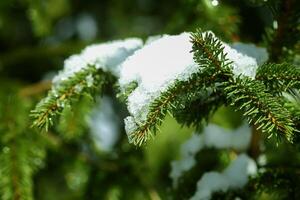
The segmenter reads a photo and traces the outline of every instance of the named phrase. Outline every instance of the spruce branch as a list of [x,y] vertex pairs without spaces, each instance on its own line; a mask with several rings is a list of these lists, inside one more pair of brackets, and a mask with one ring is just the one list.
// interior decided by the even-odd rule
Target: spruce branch
[[300,95],[299,90],[297,91],[294,90],[290,92],[294,92],[291,94],[284,94],[285,98],[282,100],[285,108],[291,113],[292,119],[295,125],[296,131],[297,129],[297,134],[295,134],[294,141],[294,143],[299,145],[300,141],[300,136],[299,132],[300,128]]
[[248,119],[249,123],[255,125],[259,129],[272,135],[274,134],[280,138],[283,136],[289,141],[292,142],[295,131],[294,124],[291,118],[291,113],[286,109],[279,103],[278,98],[274,97],[270,94],[262,83],[256,80],[252,80],[247,78],[238,78],[224,89],[227,94],[227,98],[230,104],[235,107],[239,110],[243,111],[245,117]]
[[97,88],[101,89],[104,85],[106,81],[106,74],[101,70],[97,70],[94,66],[90,66],[74,74],[74,76],[68,78],[67,80],[63,81],[57,86],[54,85],[50,91],[49,90],[48,96],[41,101],[37,105],[35,109],[31,111],[31,115],[34,119],[33,126],[41,128],[45,128],[47,132],[49,127],[53,125],[53,120],[60,114],[66,106],[70,106],[73,102],[79,99],[79,97],[84,95],[89,96],[93,96],[93,94]]
[[33,181],[32,179],[35,172],[40,166],[41,162],[45,156],[45,152],[42,146],[37,146],[37,140],[23,136],[17,136],[7,144],[6,142],[6,146],[1,149],[0,158],[1,165],[0,170],[0,174],[1,178],[0,183],[0,191],[1,199],[6,200],[29,200],[33,199]]
[[137,124],[137,129],[133,132],[129,134],[129,140],[133,142],[133,144],[141,146],[143,144],[148,140],[155,134],[162,122],[168,112],[172,117],[172,112],[177,109],[175,105],[176,99],[181,95],[186,95],[187,93],[195,91],[197,87],[204,85],[203,83],[204,79],[199,79],[199,74],[193,74],[191,78],[187,81],[175,81],[175,84],[169,87],[166,91],[161,94],[159,98],[155,99],[155,101],[151,103],[149,112],[147,116],[147,120],[142,124]]
[[[140,146],[153,136],[156,132],[161,124],[166,114],[169,113],[172,117],[179,108],[178,105],[185,105],[191,103],[191,97],[200,90],[215,86],[215,83],[223,82],[231,77],[230,64],[231,62],[225,58],[226,54],[224,54],[222,44],[218,39],[214,37],[212,33],[207,32],[203,34],[200,29],[196,33],[192,34],[191,39],[193,44],[192,51],[194,54],[194,59],[199,67],[198,71],[192,74],[186,82],[179,79],[174,80],[174,84],[170,85],[166,91],[161,93],[159,97],[154,100],[150,105],[150,109],[145,121],[145,122],[135,125],[129,133],[129,140],[135,144]],[[206,112],[210,113],[211,112],[208,108]],[[216,109],[213,105],[210,109]]]
[[268,63],[259,67],[256,75],[256,79],[264,82],[264,83],[269,90],[274,91],[274,93],[280,94],[283,92],[291,92],[293,88],[294,89],[300,90],[300,68],[290,64],[286,63],[278,64]]
[[88,126],[86,118],[91,111],[94,104],[94,101],[89,97],[84,96],[79,98],[77,103],[76,106],[69,107],[65,107],[61,113],[60,119],[55,128],[60,134],[63,139],[67,141],[71,141],[79,138],[83,136],[84,132],[85,134]]
[[34,131],[28,129],[29,120],[28,120],[28,112],[31,106],[30,101],[17,93],[11,86],[7,89],[0,88],[0,121],[5,122],[0,125],[0,164],[0,198],[4,200],[29,200],[33,199],[33,176],[37,169],[38,169],[42,166],[45,155],[45,144],[42,137]]
[[201,91],[201,93],[196,93],[197,97],[189,100],[184,104],[181,103],[177,106],[178,110],[177,109],[174,115],[175,119],[180,123],[189,127],[191,126],[196,127],[196,131],[201,129],[203,124],[208,122],[210,118],[215,112],[218,108],[226,102],[225,97],[223,93],[220,89],[214,88],[215,89],[209,88],[212,89],[205,92],[206,91]]
[[[191,101],[190,97],[195,95],[199,90],[203,90],[205,88],[214,86],[214,81],[219,78],[217,73],[212,74],[211,70],[201,70],[197,73],[192,74],[188,81],[183,81],[177,80],[174,85],[170,86],[166,91],[161,94],[159,98],[155,99],[155,101],[151,103],[150,108],[149,114],[147,116],[147,120],[142,124],[137,124],[136,130],[129,135],[129,140],[135,144],[140,146],[153,136],[159,129],[158,127],[161,125],[166,114],[170,114],[171,116],[175,116],[178,111],[180,107],[184,107],[189,105]],[[217,108],[214,106],[210,106],[212,107],[206,109],[207,114],[212,112]],[[211,97],[212,99],[215,97]]]
[[214,36],[212,32],[207,32],[203,33],[201,29],[198,29],[196,32],[191,34],[191,38],[193,45],[194,60],[198,63],[199,66],[202,66],[206,68],[209,68],[217,73],[223,72],[221,73],[229,78],[231,74],[230,64],[232,63],[226,58],[226,54],[223,52],[224,48],[221,41]]

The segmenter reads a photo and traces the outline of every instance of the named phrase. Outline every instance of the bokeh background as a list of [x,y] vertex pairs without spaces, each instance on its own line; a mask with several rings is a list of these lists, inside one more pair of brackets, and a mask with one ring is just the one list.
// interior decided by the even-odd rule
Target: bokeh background
[[[5,142],[9,137],[16,141],[20,138],[29,138],[29,145],[37,154],[16,154],[20,156],[25,156],[25,160],[19,159],[25,171],[32,165],[38,165],[35,169],[21,179],[31,186],[34,198],[39,200],[124,199],[136,200],[145,199],[186,199],[195,189],[195,184],[202,172],[195,176],[191,174],[185,189],[181,188],[176,191],[172,190],[172,183],[169,177],[171,161],[178,158],[180,146],[194,131],[194,127],[183,127],[170,117],[166,119],[161,128],[161,133],[145,147],[139,148],[129,144],[123,129],[123,118],[126,114],[126,108],[114,96],[113,88],[108,88],[101,104],[84,98],[74,113],[67,111],[63,114],[65,121],[61,122],[48,133],[42,133],[29,127],[32,123],[28,113],[33,107],[46,93],[50,86],[49,81],[58,70],[62,69],[64,59],[71,55],[80,52],[86,45],[117,39],[132,37],[140,37],[145,39],[149,36],[163,34],[176,34],[186,31],[194,31],[199,27],[205,30],[211,30],[225,41],[241,41],[263,45],[263,35],[267,27],[273,26],[272,14],[266,7],[259,4],[254,0],[101,0],[0,0],[0,81],[1,113],[0,121],[1,147],[5,153]],[[224,127],[233,128],[241,124],[241,116],[228,108],[221,108],[210,121]],[[198,158],[205,163],[214,163],[222,161],[224,165],[228,162],[231,153],[208,151]],[[92,120],[82,121],[83,116]],[[13,129],[7,125],[11,120]],[[16,145],[22,148],[23,141]],[[109,134],[101,137],[101,132]]]

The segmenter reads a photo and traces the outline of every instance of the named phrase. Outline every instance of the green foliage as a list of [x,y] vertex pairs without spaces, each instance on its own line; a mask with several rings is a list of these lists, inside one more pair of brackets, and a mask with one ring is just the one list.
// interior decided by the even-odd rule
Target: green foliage
[[194,127],[197,129],[195,130],[201,130],[202,126],[206,124],[205,123],[209,122],[210,119],[218,108],[225,102],[225,98],[223,94],[220,90],[215,89],[212,91],[207,91],[207,95],[202,95],[206,93],[202,91],[201,90],[201,94],[196,95],[196,98],[190,99],[185,103],[187,104],[180,104],[177,106],[177,110],[174,116],[179,123],[183,125]]
[[185,95],[193,92],[197,87],[202,87],[208,80],[203,78],[202,80],[198,78],[200,74],[195,73],[186,81],[177,80],[174,85],[171,86],[164,92],[155,101],[151,103],[150,108],[149,114],[147,115],[147,119],[144,124],[139,124],[137,129],[129,135],[130,141],[139,146],[143,144],[153,136],[153,132],[155,134],[158,129],[158,127],[162,122],[168,112],[172,117],[177,108],[175,105],[180,95]]
[[281,94],[283,92],[287,92],[291,93],[293,89],[295,89],[299,90],[300,86],[300,68],[294,65],[287,63],[277,64],[270,63],[260,66],[257,72],[256,79],[259,80],[263,81],[267,88],[272,92]]
[[61,113],[60,119],[57,125],[57,130],[62,136],[65,140],[70,140],[77,139],[83,136],[87,131],[87,121],[86,119],[91,110],[92,106],[94,103],[93,99],[92,99],[88,96],[84,96],[80,98],[79,97],[78,103],[73,107],[69,106],[65,107]]
[[269,3],[269,7],[271,8],[273,16],[273,28],[266,28],[265,40],[267,44],[268,50],[270,54],[270,60],[275,62],[286,61],[293,62],[295,54],[299,54],[300,48],[299,50],[300,40],[300,28],[299,24],[300,16],[300,7],[296,0],[288,0],[284,1],[274,0]]
[[187,172],[184,173],[182,177],[179,178],[177,187],[173,188],[172,193],[173,200],[174,199],[186,199],[190,198],[192,193],[196,190],[197,181],[202,177],[203,173],[199,173],[199,171],[205,172],[207,171],[211,171],[220,170],[223,163],[221,158],[223,153],[215,149],[204,149],[196,154],[195,158],[198,164],[193,167],[192,169]]
[[[280,90],[279,84],[288,87],[298,87],[298,72],[294,73],[298,69],[293,66],[286,64],[277,65],[273,64],[266,64],[261,67],[257,76],[257,80],[251,80],[250,78],[242,77],[235,78],[231,69],[231,62],[227,59],[222,47],[222,43],[211,33],[203,33],[200,29],[197,32],[192,34],[194,58],[199,66],[199,71],[193,74],[188,81],[182,81],[178,80],[164,92],[151,104],[149,113],[144,124],[138,124],[138,128],[129,136],[131,141],[137,145],[141,145],[145,142],[155,134],[167,112],[174,116],[183,124],[189,125],[193,124],[197,127],[203,118],[207,121],[209,117],[218,107],[224,103],[230,104],[238,110],[242,111],[249,123],[255,125],[256,129],[260,129],[270,135],[274,135],[279,139],[283,136],[292,143],[296,130],[291,113],[280,103],[279,98],[273,96],[267,89],[261,81],[274,86],[272,87]],[[226,95],[227,101],[215,97],[217,92],[218,96]],[[191,109],[195,112],[190,112],[191,107],[195,100],[197,109]],[[208,96],[201,99],[200,91]],[[212,94],[202,92],[212,90]],[[182,110],[187,107],[187,114]],[[205,105],[202,108],[201,104]],[[201,114],[200,109],[203,113],[205,114]]]
[[42,1],[38,0],[26,0],[24,1],[28,1],[28,16],[32,23],[33,30],[36,35],[40,37],[50,35],[54,22],[62,16],[67,12],[69,8],[69,4],[68,0],[46,0]]
[[18,199],[21,200],[29,200],[33,199],[33,176],[38,169],[43,166],[43,162],[45,155],[45,143],[41,137],[33,130],[28,127],[30,122],[27,117],[29,111],[31,107],[28,99],[19,96],[12,92],[17,90],[17,88],[13,89],[14,85],[5,89],[1,86],[0,95],[1,100],[0,103],[0,121],[5,121],[5,124],[2,123],[0,127],[0,163],[1,161],[0,170],[0,198],[4,200]]
[[279,138],[282,136],[286,137],[289,141],[293,142],[293,135],[295,131],[294,124],[291,118],[291,115],[288,110],[283,107],[284,106],[279,103],[278,99],[269,94],[265,87],[262,83],[255,80],[244,78],[243,79],[237,78],[235,81],[225,88],[225,89],[229,103],[237,108],[237,109],[242,110],[243,114],[248,120],[252,124],[256,126],[259,131],[260,128],[264,132],[266,132],[271,135],[274,134]]
[[[54,118],[61,114],[65,107],[69,106],[81,96],[90,96],[92,97],[94,92],[102,88],[106,82],[106,77],[104,72],[98,71],[95,67],[91,66],[87,68],[76,73],[71,77],[66,80],[62,81],[56,88],[55,84],[50,92],[49,90],[48,96],[41,101],[31,113],[31,115],[35,120],[32,126],[36,126],[40,128],[45,128],[47,132],[49,127],[53,125]],[[89,79],[92,79],[92,82],[90,83]]]
[[229,79],[232,74],[230,68],[231,63],[227,58],[226,60],[226,55],[223,51],[224,47],[222,45],[221,41],[218,40],[213,34],[209,32],[203,33],[201,29],[197,29],[196,33],[192,33],[192,37],[194,57],[195,60],[199,66],[204,68],[204,71],[208,71],[208,75],[211,75],[211,80],[217,82]]
[[[214,194],[213,199],[234,199],[238,197],[245,199],[299,199],[299,153],[300,135],[299,54],[300,50],[299,5],[298,0],[272,0],[218,1],[218,6],[213,6],[211,0],[162,0],[158,3],[150,0],[133,0],[125,1],[113,0],[91,1],[47,0],[0,0],[0,7],[0,200],[32,200],[125,199],[135,200],[184,199],[189,198],[194,193],[197,181],[206,171],[221,170],[235,156],[236,152],[211,149],[203,150],[196,155],[197,165],[180,179],[178,188],[172,189],[168,175],[170,171],[170,161],[176,158],[180,145],[194,129],[200,130],[209,121],[230,127],[235,126],[241,122],[242,114],[252,124],[254,134],[248,154],[254,158],[253,150],[266,157],[266,164],[261,163],[259,156],[257,160],[259,172],[244,188]],[[89,131],[85,119],[94,105],[94,96],[104,94],[114,95],[112,88],[116,78],[91,66],[57,85],[53,85],[46,98],[39,103],[31,113],[35,127],[46,129],[48,133],[43,133],[30,127],[32,121],[28,116],[32,107],[48,87],[36,82],[61,67],[64,58],[82,49],[87,44],[82,41],[78,29],[81,16],[90,16],[96,25],[97,34],[92,42],[135,36],[146,37],[163,33],[174,34],[185,31],[193,31],[199,27],[213,31],[218,37],[230,42],[243,41],[265,45],[270,56],[269,62],[259,67],[255,80],[232,76],[231,63],[227,60],[220,41],[210,33],[203,35],[201,31],[196,31],[192,36],[194,58],[200,69],[186,81],[176,81],[151,104],[147,121],[143,124],[138,124],[139,130],[131,136],[134,143],[140,145],[148,139],[157,131],[167,114],[172,115],[179,123],[167,119],[162,126],[162,132],[157,139],[148,143],[147,148],[139,149],[129,144],[123,129],[119,140],[111,152],[103,152],[94,146],[95,141]],[[120,97],[124,101],[138,84],[133,83]],[[128,114],[123,106],[118,106],[118,114],[121,119]],[[280,142],[266,139],[270,135],[289,139]],[[88,86],[87,76],[94,78],[93,86]],[[190,126],[181,133],[180,126]],[[265,42],[261,37],[265,28]],[[260,134],[259,128],[268,134]]]

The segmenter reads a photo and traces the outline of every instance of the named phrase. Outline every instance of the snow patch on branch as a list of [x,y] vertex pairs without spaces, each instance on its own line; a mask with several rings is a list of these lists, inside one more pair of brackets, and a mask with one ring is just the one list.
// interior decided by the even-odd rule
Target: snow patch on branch
[[240,154],[222,173],[213,171],[205,173],[197,183],[197,188],[196,192],[193,197],[190,198],[190,200],[209,200],[214,192],[225,192],[231,189],[236,189],[244,187],[248,181],[248,176],[255,175],[257,172],[257,166],[254,160],[249,157],[245,154]]
[[228,130],[223,128],[216,125],[211,124],[207,126],[201,134],[195,134],[181,146],[181,150],[180,152],[181,156],[181,160],[173,161],[171,164],[172,169],[170,175],[173,180],[174,187],[177,187],[179,178],[181,177],[183,173],[191,169],[196,163],[195,157],[198,152],[205,148],[228,149],[235,149],[239,151],[245,151],[248,147],[250,143],[251,137],[251,130],[249,126],[245,124],[235,130]]
[[[144,47],[138,50],[131,56],[126,59],[121,65],[119,84],[122,92],[124,93],[129,87],[131,82],[135,82],[138,86],[129,95],[127,101],[127,107],[131,117],[125,119],[125,127],[129,136],[132,132],[127,131],[132,131],[137,129],[139,124],[143,124],[147,119],[151,103],[177,81],[185,81],[189,79],[193,73],[199,72],[202,68],[194,62],[192,50],[192,44],[189,33],[185,32],[179,35],[166,35],[151,37],[149,38]],[[255,76],[258,65],[256,59],[245,54],[240,52],[223,42],[224,49],[224,53],[227,53],[227,58],[233,62],[231,66],[234,74],[236,77],[242,75],[254,78]],[[235,45],[235,48],[240,49],[245,49],[246,47],[252,51],[256,50],[256,47],[244,45]],[[206,34],[207,32],[202,33]]]
[[66,80],[71,77],[76,73],[90,66],[94,66],[98,69],[102,69],[105,71],[109,71],[115,75],[119,75],[119,66],[126,58],[134,53],[138,49],[142,47],[143,43],[141,39],[137,38],[129,38],[124,40],[118,40],[96,45],[91,45],[85,48],[80,54],[74,55],[65,60],[64,65],[64,70],[60,71],[58,75],[53,78],[54,85],[59,85],[62,81]]
[[255,78],[257,67],[258,69],[258,65],[255,58],[247,56],[248,55],[243,54],[232,48],[227,44],[223,43],[224,48],[224,52],[228,54],[227,55],[226,58],[234,62],[231,64],[234,76],[238,77],[238,76],[242,75],[243,76],[249,77],[253,79]]
[[[126,119],[125,122],[126,127],[135,127],[135,124],[141,124],[146,120],[149,110],[150,104],[163,92],[167,90],[170,85],[174,84],[174,82],[178,80],[185,81],[194,73],[201,69],[193,60],[193,54],[191,53],[192,47],[189,33],[181,33],[183,34],[172,36],[166,35],[150,38],[149,40],[143,48],[137,51],[122,64],[121,69],[119,84],[121,88],[121,92],[124,92],[131,82],[137,82],[138,86],[128,97],[128,109],[132,117]],[[134,130],[131,128],[126,128],[126,130]]]
[[251,57],[255,58],[257,63],[259,66],[266,62],[268,60],[269,56],[267,51],[266,48],[260,47],[258,47],[253,44],[247,44],[238,42],[230,45],[231,47],[241,53],[250,57]]

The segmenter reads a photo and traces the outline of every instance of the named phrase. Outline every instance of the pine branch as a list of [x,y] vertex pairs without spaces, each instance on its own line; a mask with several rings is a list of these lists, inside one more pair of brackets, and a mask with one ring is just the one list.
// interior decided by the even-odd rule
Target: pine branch
[[203,91],[200,92],[202,93],[198,93],[196,98],[194,98],[188,101],[186,101],[186,104],[180,104],[177,106],[175,106],[179,109],[175,112],[174,116],[177,121],[183,125],[196,127],[196,131],[201,129],[203,124],[208,122],[210,118],[220,106],[224,104],[225,100],[224,94],[221,90],[217,89],[214,88],[213,91],[209,90],[206,95],[202,95],[206,93]]
[[280,94],[283,92],[291,92],[291,90],[295,88],[295,89],[300,90],[300,68],[293,65],[287,63],[279,64],[272,64],[268,63],[270,64],[265,64],[259,67],[256,75],[256,79],[264,82],[264,83],[269,90],[274,91],[274,93]]
[[32,130],[28,130],[29,121],[28,118],[28,112],[31,106],[30,102],[25,98],[15,95],[18,92],[10,87],[7,89],[0,90],[0,121],[5,122],[0,125],[0,164],[0,198],[4,200],[29,200],[33,199],[33,176],[36,170],[42,166],[45,155],[45,146],[42,138]]
[[293,141],[293,137],[295,132],[294,124],[291,118],[291,113],[286,109],[279,103],[278,99],[269,94],[264,85],[258,81],[246,78],[242,79],[238,78],[235,82],[233,82],[225,88],[225,92],[227,93],[227,97],[230,104],[236,107],[237,110],[242,110],[245,116],[251,124],[257,126],[257,129],[262,129],[263,132],[267,132],[271,135],[275,134],[279,138],[284,137],[291,142]]
[[49,92],[47,97],[40,102],[32,112],[31,110],[31,115],[35,120],[32,125],[34,126],[48,130],[49,127],[53,125],[53,120],[63,111],[66,106],[70,106],[73,102],[78,100],[80,96],[86,95],[87,96],[92,96],[96,89],[100,87],[100,91],[104,85],[106,81],[106,74],[101,70],[98,71],[94,66],[90,66],[76,73],[71,77],[66,80],[61,82],[57,87],[53,86]]
[[293,91],[293,94],[285,94],[286,97],[283,102],[284,102],[284,107],[291,113],[292,119],[295,125],[295,128],[299,131],[297,132],[299,133],[295,134],[294,143],[299,145],[298,146],[299,148],[300,140],[300,136],[299,132],[300,128],[300,96],[299,91]]
[[95,90],[99,88],[101,93],[105,84],[113,75],[117,76],[118,72],[118,66],[129,56],[142,46],[143,42],[137,38],[129,38],[125,40],[118,40],[100,44],[87,46],[80,54],[74,55],[64,61],[64,68],[53,80],[53,87],[49,92],[47,97],[41,101],[31,113],[31,115],[34,119],[33,126],[34,126],[48,130],[49,126],[53,125],[53,120],[59,116],[66,106],[70,106],[74,102],[84,95],[92,97]]
[[78,99],[79,102],[75,105],[77,106],[69,107],[65,107],[61,113],[61,118],[58,123],[56,127],[56,129],[62,137],[64,139],[68,141],[80,138],[83,134],[87,132],[87,126],[88,126],[86,118],[90,112],[92,108],[93,103],[95,103],[89,98],[84,96]]
[[[222,43],[210,33],[204,33],[203,35],[200,29],[191,37],[193,44],[194,59],[198,65],[199,69],[198,72],[194,73],[187,81],[175,80],[173,85],[172,85],[156,99],[150,104],[150,110],[144,123],[131,125],[134,128],[130,128],[129,132],[129,140],[135,144],[140,146],[153,136],[162,122],[166,114],[168,113],[173,116],[179,108],[175,105],[185,105],[190,103],[190,97],[203,88],[214,87],[215,83],[222,82],[232,77],[230,69],[230,63],[225,57],[223,50]],[[129,123],[137,123],[131,121]],[[215,109],[213,106],[211,109]],[[210,113],[210,110],[206,111]]]
[[228,78],[231,76],[231,71],[230,66],[231,62],[226,58],[226,54],[223,52],[224,48],[220,40],[217,39],[211,32],[207,32],[203,33],[201,29],[198,29],[196,32],[191,34],[191,38],[193,43],[193,48],[194,58],[195,62],[197,62],[199,66],[204,67],[208,70],[209,69],[214,72],[217,73],[221,73]]
[[[206,76],[202,80],[199,78],[199,74],[193,74],[191,78],[187,81],[175,81],[175,84],[171,86],[164,92],[155,101],[151,103],[149,113],[148,113],[146,122],[142,124],[137,124],[137,128],[133,132],[129,134],[129,140],[135,144],[140,146],[148,140],[155,134],[162,122],[168,112],[172,117],[173,113],[176,109],[175,103],[178,97],[182,95],[185,95],[194,91],[198,89],[196,88],[203,85],[209,84]],[[203,82],[207,82],[206,84]]]
[[0,183],[0,193],[1,199],[6,200],[29,200],[33,199],[33,175],[37,168],[40,167],[41,162],[45,155],[43,147],[37,145],[37,141],[27,137],[28,138],[23,139],[22,136],[17,136],[2,149],[1,148],[0,159],[1,165],[0,170],[0,174],[1,178]]

